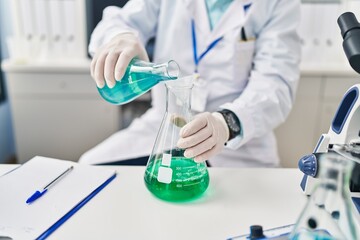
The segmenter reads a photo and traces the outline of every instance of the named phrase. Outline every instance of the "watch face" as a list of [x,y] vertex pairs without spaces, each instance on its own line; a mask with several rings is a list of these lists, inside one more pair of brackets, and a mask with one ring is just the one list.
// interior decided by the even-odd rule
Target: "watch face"
[[240,131],[240,127],[235,117],[232,113],[228,114],[227,113],[228,119],[228,121],[229,127],[233,130],[231,131],[238,132]]

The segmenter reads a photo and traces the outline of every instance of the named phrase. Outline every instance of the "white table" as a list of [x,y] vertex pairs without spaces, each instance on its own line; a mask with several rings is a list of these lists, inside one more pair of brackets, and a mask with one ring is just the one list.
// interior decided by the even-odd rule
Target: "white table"
[[[179,239],[224,239],[242,234],[248,233],[250,225],[259,224],[266,229],[294,223],[305,204],[306,198],[302,193],[299,185],[302,175],[298,169],[241,169],[209,168],[210,184],[208,190],[202,198],[193,202],[176,204],[165,202],[154,197],[146,188],[143,181],[144,167],[122,167],[109,167],[118,170],[117,178],[112,182],[93,199],[51,235],[50,239]],[[15,165],[0,165],[0,174],[15,167]]]

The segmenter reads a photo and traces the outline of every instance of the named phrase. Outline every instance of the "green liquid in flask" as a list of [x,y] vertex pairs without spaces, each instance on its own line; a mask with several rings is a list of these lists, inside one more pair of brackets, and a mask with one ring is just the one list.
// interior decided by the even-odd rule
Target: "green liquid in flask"
[[107,101],[113,104],[125,104],[131,101],[145,93],[161,81],[172,80],[178,79],[174,76],[171,77],[168,73],[168,67],[166,64],[156,65],[152,63],[147,63],[136,59],[131,62],[127,68],[125,73],[121,81],[116,81],[115,87],[111,88],[106,85],[102,88],[98,88],[100,95]]
[[205,163],[200,164],[193,161],[195,160],[182,157],[173,157],[171,160],[172,177],[172,181],[168,184],[164,183],[158,181],[158,172],[161,165],[161,159],[150,161],[150,165],[148,165],[146,170],[144,179],[146,185],[150,192],[159,198],[167,201],[176,202],[186,201],[195,199],[202,195],[206,190],[209,184],[209,175]]

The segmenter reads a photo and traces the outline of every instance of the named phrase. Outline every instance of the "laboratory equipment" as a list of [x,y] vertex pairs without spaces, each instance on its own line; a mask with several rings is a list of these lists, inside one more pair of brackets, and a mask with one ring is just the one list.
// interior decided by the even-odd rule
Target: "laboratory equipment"
[[243,235],[229,239],[260,239],[264,240],[268,239],[275,240],[356,240],[360,239],[360,225],[358,221],[358,216],[351,201],[349,185],[351,173],[354,166],[354,161],[350,161],[347,157],[334,152],[318,155],[321,167],[319,173],[319,180],[305,207],[294,225],[289,225],[275,228],[263,231],[261,226],[251,226],[250,230],[250,234]]
[[194,76],[180,78],[175,81],[170,81],[166,82],[167,94],[166,111],[151,154],[148,161],[144,178],[145,184],[149,191],[159,198],[168,201],[177,202],[191,200],[199,197],[205,192],[209,184],[209,174],[205,163],[197,163],[191,158],[184,157],[184,149],[180,149],[176,147],[179,138],[180,130],[183,126],[191,120],[191,90],[193,86],[193,82]]
[[309,199],[307,204],[299,218],[291,234],[290,239],[298,240],[307,239],[340,239],[355,240],[360,239],[360,227],[357,214],[351,201],[349,184],[352,170],[354,166],[354,162],[337,153],[333,152],[332,153],[322,154],[319,160],[320,167],[319,177],[320,179]]
[[111,103],[120,105],[125,104],[144,94],[157,84],[162,81],[171,80],[175,80],[179,75],[180,68],[177,63],[173,60],[161,64],[157,64],[149,62],[142,61],[138,59],[133,59],[128,66],[122,79],[121,80],[117,79],[115,86],[113,88],[109,88],[106,84],[103,88],[98,88],[100,95],[107,101]]
[[356,18],[354,14],[350,12],[346,12],[340,16],[338,20],[338,24],[341,30],[341,34],[343,38],[343,48],[346,55],[352,68],[358,73],[360,74],[360,43],[359,45],[360,39],[360,25]]
[[271,240],[288,240],[289,235],[292,230],[294,226],[293,224],[289,225],[288,225],[270,229],[264,231],[261,225],[254,225],[250,226],[250,233],[248,234],[238,236],[227,239],[230,240]]
[[[314,178],[321,167],[318,162],[317,155],[320,153],[326,153],[334,150],[334,146],[341,145],[350,145],[360,147],[360,100],[359,96],[360,92],[360,84],[356,84],[347,91],[335,115],[328,133],[321,136],[314,150],[314,154],[307,155],[301,158],[299,162],[299,167],[305,174],[301,183],[302,188],[306,194],[310,194],[316,180]],[[354,70],[360,73],[360,24],[353,13],[348,12],[343,14],[339,17],[338,22],[344,40],[343,47],[350,64]],[[351,191],[360,191],[360,165],[356,163],[351,179]],[[356,159],[356,155],[350,159],[352,160]]]

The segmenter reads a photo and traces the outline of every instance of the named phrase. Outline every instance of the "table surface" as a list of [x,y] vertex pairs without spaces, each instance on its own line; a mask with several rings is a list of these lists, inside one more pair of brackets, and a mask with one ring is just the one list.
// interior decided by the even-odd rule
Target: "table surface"
[[[170,203],[155,198],[146,188],[143,181],[144,167],[102,166],[108,168],[116,169],[118,173],[117,177],[103,190],[51,235],[49,239],[208,239],[223,239],[248,233],[250,225],[259,224],[266,229],[291,224],[295,222],[306,202],[306,198],[301,191],[299,185],[302,175],[298,169],[277,169],[209,168],[210,184],[203,197],[195,201],[184,203]],[[0,174],[13,168],[17,165],[0,165]]]

